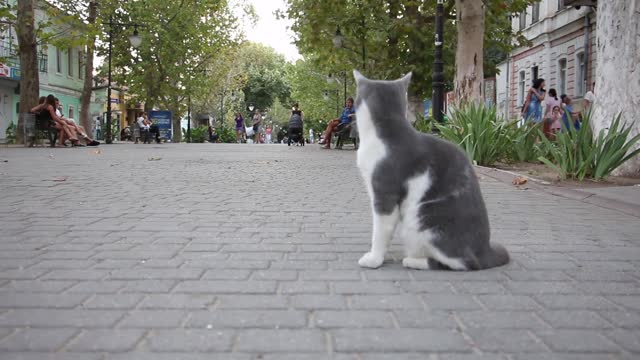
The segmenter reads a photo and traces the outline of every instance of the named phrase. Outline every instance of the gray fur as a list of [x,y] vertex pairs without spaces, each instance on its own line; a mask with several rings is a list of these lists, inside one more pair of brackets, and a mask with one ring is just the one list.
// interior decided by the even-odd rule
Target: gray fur
[[[363,102],[367,104],[377,136],[387,148],[386,156],[376,165],[371,178],[372,200],[374,210],[377,214],[388,215],[407,198],[408,180],[428,171],[431,177],[432,184],[420,200],[419,219],[420,231],[430,230],[437,235],[431,244],[448,257],[462,260],[468,270],[486,269],[508,263],[510,257],[504,247],[495,244],[490,245],[490,228],[487,212],[474,169],[465,154],[455,145],[437,137],[416,131],[407,119],[408,102],[407,91],[410,80],[410,74],[397,81],[379,81],[366,79],[357,72],[353,72],[357,81],[356,113]],[[429,269],[448,267],[429,258]]]

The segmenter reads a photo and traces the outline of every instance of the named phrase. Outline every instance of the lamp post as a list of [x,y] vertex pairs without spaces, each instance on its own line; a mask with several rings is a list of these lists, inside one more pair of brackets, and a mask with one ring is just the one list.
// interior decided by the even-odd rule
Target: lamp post
[[[343,71],[339,73],[343,76],[344,94],[344,106],[346,106],[347,96],[347,71]],[[338,84],[340,80],[335,79],[335,77],[330,72],[327,77],[327,81],[329,84],[335,80]]]
[[323,94],[323,97],[325,101],[329,100],[329,93],[335,93],[336,101],[336,108],[337,116],[341,115],[340,114],[339,105],[339,90],[337,89],[328,89],[330,90],[325,90]]
[[433,74],[432,82],[433,94],[433,117],[438,123],[442,123],[444,114],[443,110],[444,100],[444,84],[443,61],[443,31],[444,9],[444,0],[437,0],[436,16],[435,47]]
[[107,113],[106,115],[107,125],[105,142],[110,145],[113,141],[112,128],[111,129],[112,119],[111,95],[112,71],[112,48],[113,28],[114,26],[129,27],[133,26],[134,30],[133,35],[129,36],[129,41],[134,48],[138,48],[142,44],[142,39],[139,35],[138,28],[143,26],[136,23],[119,23],[113,22],[113,18],[111,15],[108,23],[109,27],[108,62],[108,75],[107,98]]

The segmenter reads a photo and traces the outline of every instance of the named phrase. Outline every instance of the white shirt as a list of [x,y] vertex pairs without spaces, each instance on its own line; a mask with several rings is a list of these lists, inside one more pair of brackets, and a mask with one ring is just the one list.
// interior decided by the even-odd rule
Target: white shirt
[[139,127],[139,128],[144,129],[148,129],[149,127],[149,126],[144,124],[144,116],[143,118],[142,116],[137,119],[137,123]]

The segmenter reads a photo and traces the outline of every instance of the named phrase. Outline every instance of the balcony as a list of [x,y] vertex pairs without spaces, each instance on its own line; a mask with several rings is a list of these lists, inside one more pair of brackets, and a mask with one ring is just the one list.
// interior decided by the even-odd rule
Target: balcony
[[[2,40],[0,43],[0,64],[5,64],[7,67],[16,68],[19,74],[20,64],[18,45],[17,43],[7,40]],[[43,73],[47,73],[48,65],[48,55],[41,50],[38,54],[38,65],[39,71]]]

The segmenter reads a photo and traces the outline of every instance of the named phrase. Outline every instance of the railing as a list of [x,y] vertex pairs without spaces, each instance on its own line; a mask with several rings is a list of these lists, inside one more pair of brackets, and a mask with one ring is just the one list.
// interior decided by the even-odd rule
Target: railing
[[[7,40],[2,40],[0,43],[0,62],[10,66],[20,68],[20,64],[18,44],[14,42]],[[38,62],[38,68],[40,72],[47,73],[48,69],[48,56],[43,50],[39,51],[37,56]]]

